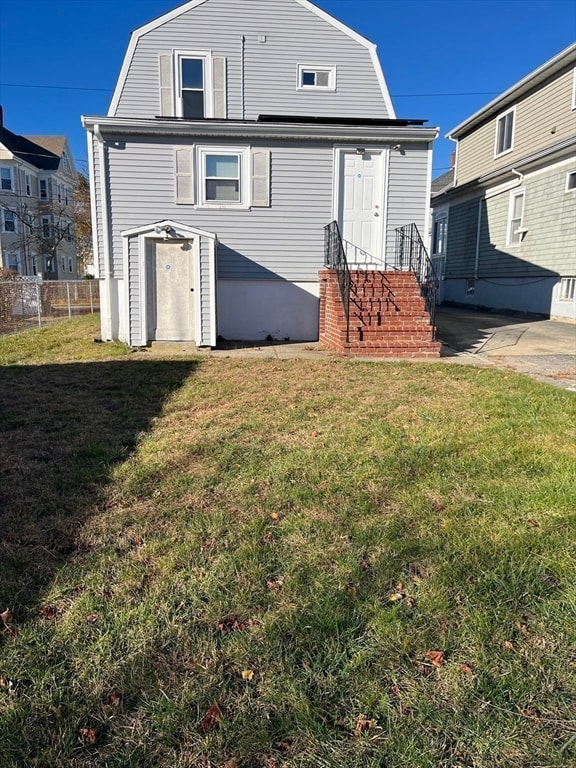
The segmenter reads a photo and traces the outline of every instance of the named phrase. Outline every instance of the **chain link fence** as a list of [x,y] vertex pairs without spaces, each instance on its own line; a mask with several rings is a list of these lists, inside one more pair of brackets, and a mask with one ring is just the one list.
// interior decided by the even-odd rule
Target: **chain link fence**
[[100,311],[98,280],[66,281],[43,281],[22,279],[14,280],[0,281],[0,334],[12,333],[35,327],[40,327],[57,320]]

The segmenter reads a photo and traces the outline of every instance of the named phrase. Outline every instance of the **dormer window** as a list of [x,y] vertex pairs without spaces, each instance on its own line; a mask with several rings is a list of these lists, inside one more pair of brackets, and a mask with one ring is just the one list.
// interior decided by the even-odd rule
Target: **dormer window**
[[496,135],[495,158],[512,150],[513,146],[513,141],[515,114],[515,108],[513,108],[503,114],[497,119],[496,126]]
[[336,68],[333,66],[315,66],[299,65],[298,70],[298,77],[297,88],[300,90],[313,90],[336,91]]

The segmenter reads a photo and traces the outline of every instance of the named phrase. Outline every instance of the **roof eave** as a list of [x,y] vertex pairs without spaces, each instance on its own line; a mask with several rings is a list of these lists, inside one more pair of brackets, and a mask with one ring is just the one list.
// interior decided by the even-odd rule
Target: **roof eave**
[[447,139],[458,139],[462,134],[470,132],[474,127],[489,117],[503,110],[510,104],[568,64],[572,58],[576,63],[576,43],[573,43],[491,101],[464,121],[444,135]]

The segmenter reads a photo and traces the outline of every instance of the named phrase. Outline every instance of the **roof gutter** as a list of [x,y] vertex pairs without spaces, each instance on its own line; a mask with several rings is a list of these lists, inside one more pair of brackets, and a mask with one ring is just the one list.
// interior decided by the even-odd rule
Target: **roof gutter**
[[118,136],[132,135],[177,137],[182,138],[192,137],[196,138],[244,140],[255,139],[261,140],[326,141],[356,142],[363,141],[369,143],[386,142],[413,142],[432,141],[438,137],[438,128],[418,126],[376,126],[364,125],[351,127],[346,125],[306,124],[281,123],[265,124],[252,121],[236,122],[211,120],[203,121],[148,119],[129,119],[109,117],[96,117],[84,116],[81,121],[85,129],[93,132],[98,127],[99,135]]

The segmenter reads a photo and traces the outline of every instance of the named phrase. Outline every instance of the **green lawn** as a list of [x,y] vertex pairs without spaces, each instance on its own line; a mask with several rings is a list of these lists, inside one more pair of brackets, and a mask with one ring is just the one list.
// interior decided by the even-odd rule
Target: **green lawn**
[[492,369],[432,363],[364,363],[333,359],[318,361],[239,360],[208,357],[161,359],[149,352],[131,353],[121,345],[95,344],[96,318],[87,317],[0,340],[0,763],[3,767],[202,768],[555,768],[576,763],[576,565],[574,541],[576,482],[576,399],[573,393]]

